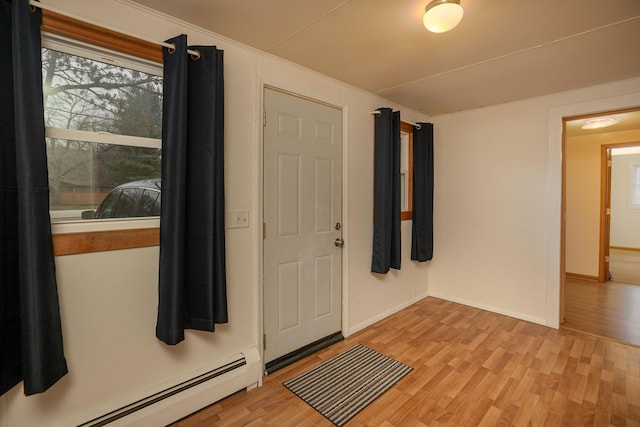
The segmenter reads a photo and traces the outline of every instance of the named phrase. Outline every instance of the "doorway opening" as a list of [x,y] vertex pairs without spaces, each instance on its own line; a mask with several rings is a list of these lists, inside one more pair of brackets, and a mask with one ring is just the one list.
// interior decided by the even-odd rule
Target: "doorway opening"
[[[640,346],[640,330],[636,327],[640,320],[640,286],[627,283],[630,277],[619,267],[635,269],[627,254],[638,254],[637,270],[640,278],[640,209],[635,208],[634,163],[640,163],[640,109],[635,108],[567,118],[563,119],[563,169],[561,291],[561,317],[562,327],[601,336],[615,340]],[[603,127],[590,128],[589,123],[605,123],[605,118],[611,125]]]
[[606,225],[603,243],[606,247],[607,256],[602,260],[606,274],[604,280],[640,286],[640,142],[632,142],[603,147],[603,156],[606,160],[607,185],[605,189],[605,198],[608,222]]

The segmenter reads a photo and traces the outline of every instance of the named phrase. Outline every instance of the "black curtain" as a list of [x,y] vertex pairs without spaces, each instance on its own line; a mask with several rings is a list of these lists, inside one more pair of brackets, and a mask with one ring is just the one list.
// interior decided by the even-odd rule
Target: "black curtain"
[[187,37],[182,35],[167,41],[176,45],[175,50],[164,48],[164,75],[162,153],[162,196],[160,228],[159,300],[156,336],[167,344],[174,345],[184,340],[184,329],[215,331],[215,324],[227,323],[224,216],[224,113],[223,52],[211,46],[190,46],[189,49],[200,51],[199,58],[187,53]]
[[421,262],[430,261],[433,256],[433,203],[434,181],[433,136],[433,123],[420,123],[419,127],[414,127],[413,136],[413,214],[411,259]]
[[400,229],[401,225],[400,172],[400,112],[394,112],[389,108],[380,108],[375,116],[374,141],[374,207],[373,230],[372,272],[386,274],[390,268],[400,269],[401,265]]
[[45,391],[68,372],[64,355],[49,213],[49,196],[46,151],[44,132],[44,115],[41,68],[40,9],[31,10],[28,0],[0,0],[0,80],[3,86],[0,98],[0,345],[0,394],[4,393],[20,382],[24,380],[24,394],[29,395]]

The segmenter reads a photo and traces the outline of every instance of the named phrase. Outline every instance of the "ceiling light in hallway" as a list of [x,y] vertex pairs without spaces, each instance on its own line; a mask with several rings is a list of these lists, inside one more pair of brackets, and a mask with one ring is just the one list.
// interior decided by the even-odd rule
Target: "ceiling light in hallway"
[[596,117],[598,118],[587,119],[581,129],[596,129],[611,126],[617,123],[617,120],[612,117]]

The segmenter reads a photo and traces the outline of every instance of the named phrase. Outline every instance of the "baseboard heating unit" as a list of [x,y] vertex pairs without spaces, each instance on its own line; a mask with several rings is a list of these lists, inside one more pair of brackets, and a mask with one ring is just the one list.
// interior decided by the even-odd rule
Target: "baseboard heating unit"
[[252,348],[244,352],[230,358],[214,368],[198,374],[193,377],[170,386],[124,406],[82,423],[79,427],[120,426],[152,426],[165,425],[191,414],[244,388],[250,389],[260,384],[261,378],[261,361],[257,349]]

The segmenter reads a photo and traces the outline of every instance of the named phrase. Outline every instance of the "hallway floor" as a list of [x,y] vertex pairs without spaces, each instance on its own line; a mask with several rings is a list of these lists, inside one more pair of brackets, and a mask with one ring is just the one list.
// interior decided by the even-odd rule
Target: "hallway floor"
[[565,283],[564,309],[565,321],[562,325],[563,328],[587,333],[634,345],[640,347],[640,286],[611,282],[601,283],[567,279]]
[[610,257],[609,270],[612,276],[613,281],[620,283],[625,283],[629,284],[640,285],[640,251],[614,248],[610,248]]

